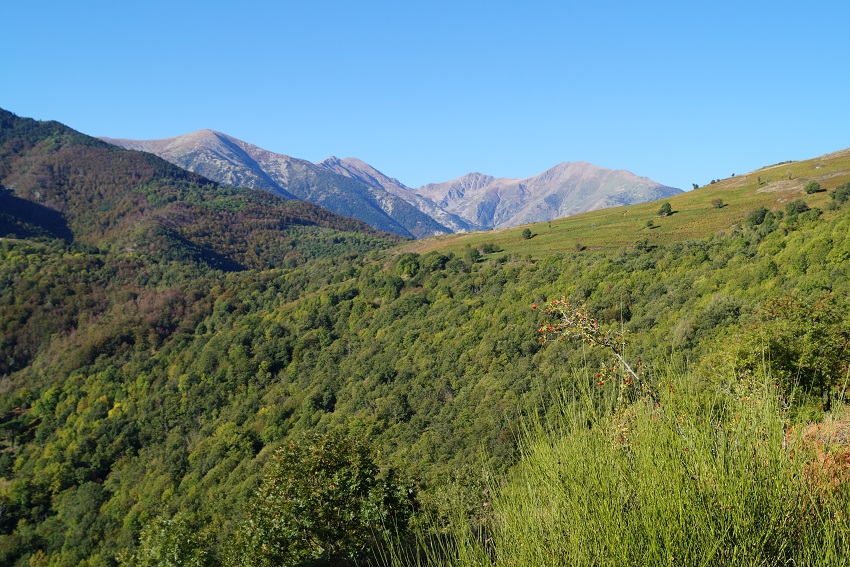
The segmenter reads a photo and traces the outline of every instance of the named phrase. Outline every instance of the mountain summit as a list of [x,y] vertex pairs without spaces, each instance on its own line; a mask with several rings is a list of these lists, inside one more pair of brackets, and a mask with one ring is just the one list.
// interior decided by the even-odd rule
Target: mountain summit
[[185,135],[159,140],[138,141],[134,140],[102,138],[102,140],[124,148],[150,152],[176,165],[226,185],[265,190],[289,199],[295,198],[317,204],[333,212],[358,219],[376,228],[409,237],[421,237],[454,231],[439,225],[427,216],[397,197],[375,189],[348,176],[340,175],[322,166],[283,154],[274,153],[214,130],[202,130]]
[[550,220],[604,207],[632,204],[664,198],[682,192],[623,170],[611,170],[582,162],[564,162],[538,175],[523,179],[497,178],[479,173],[471,173],[451,181],[429,184],[417,189],[410,188],[359,159],[330,157],[317,164],[282,154],[274,153],[213,130],[201,130],[186,135],[159,140],[100,139],[124,148],[150,152],[179,166],[223,184],[265,190],[287,198],[296,198],[317,204],[334,212],[358,219],[376,228],[405,236],[419,238],[448,233],[508,227],[526,223]]
[[605,169],[585,162],[564,162],[540,174],[523,179],[496,178],[479,173],[472,173],[448,182],[431,184],[418,189],[417,193],[431,200],[444,209],[485,228],[503,228],[533,222],[540,222],[568,216],[587,211],[662,199],[683,192],[678,189],[668,187],[626,171]]
[[340,159],[332,156],[321,162],[318,165],[338,174],[353,178],[376,190],[384,191],[401,199],[433,219],[442,227],[449,229],[448,232],[464,232],[483,229],[484,227],[470,222],[462,217],[449,212],[429,199],[420,195],[394,178],[388,177],[370,165],[356,158],[348,158]]

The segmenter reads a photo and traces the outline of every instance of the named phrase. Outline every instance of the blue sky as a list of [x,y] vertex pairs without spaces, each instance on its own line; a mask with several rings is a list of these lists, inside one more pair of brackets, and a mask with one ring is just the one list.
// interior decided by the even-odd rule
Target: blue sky
[[850,147],[850,44],[847,33],[850,2],[590,2],[383,2],[287,1],[195,2],[167,1],[11,1],[4,9],[4,32],[0,38],[0,106],[22,116],[57,120],[87,134],[140,139],[165,138],[204,128],[219,130],[264,148],[317,162],[331,155],[358,157],[410,186],[451,179],[472,171],[507,177],[528,177],[563,161],[588,161],[607,168],[625,169],[681,189],[781,161],[803,159]]

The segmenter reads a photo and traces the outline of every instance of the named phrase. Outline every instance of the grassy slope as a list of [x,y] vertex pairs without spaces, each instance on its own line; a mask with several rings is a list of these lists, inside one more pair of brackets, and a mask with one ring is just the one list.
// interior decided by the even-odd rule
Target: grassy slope
[[[467,245],[477,247],[486,243],[493,243],[506,252],[540,258],[553,254],[571,252],[579,247],[598,250],[616,249],[646,238],[653,245],[707,237],[729,229],[739,222],[753,209],[763,206],[771,210],[781,210],[790,200],[803,199],[811,207],[825,208],[830,199],[827,192],[850,180],[850,149],[807,160],[778,164],[724,180],[669,198],[674,214],[664,218],[657,216],[661,201],[589,212],[554,221],[490,231],[448,235],[411,242],[399,247],[401,252],[426,253],[435,250],[460,252]],[[818,181],[826,191],[811,195],[805,195],[804,187],[811,180]],[[531,228],[534,238],[526,240],[520,235],[525,228]],[[724,202],[723,208],[714,208],[712,201],[719,198]],[[656,226],[650,229],[645,224],[651,219]]]

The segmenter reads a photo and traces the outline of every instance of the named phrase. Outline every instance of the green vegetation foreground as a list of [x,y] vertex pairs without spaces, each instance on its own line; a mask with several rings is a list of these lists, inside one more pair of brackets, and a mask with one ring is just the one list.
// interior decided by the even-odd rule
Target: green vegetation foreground
[[658,381],[657,404],[646,398],[625,405],[606,398],[589,385],[588,375],[575,375],[576,391],[568,393],[553,424],[530,421],[523,437],[521,461],[504,480],[479,493],[479,512],[475,518],[457,515],[440,531],[422,532],[414,549],[398,546],[384,556],[388,564],[473,566],[578,565],[731,565],[850,565],[850,493],[846,463],[850,450],[839,441],[850,427],[846,412],[842,421],[828,420],[809,436],[789,422],[787,401],[772,379],[762,373],[741,380],[731,377],[726,390],[705,387],[700,377],[671,367]]
[[[741,356],[726,375],[710,377],[670,366],[663,371],[645,376],[640,362],[633,366],[623,356],[625,341],[617,329],[606,329],[585,307],[562,298],[546,304],[547,319],[538,328],[542,343],[575,340],[603,354],[600,372],[575,371],[571,388],[563,390],[558,413],[549,423],[529,418],[525,423],[520,462],[504,479],[479,492],[480,508],[476,515],[456,513],[441,530],[422,531],[412,549],[401,544],[382,557],[390,564],[471,565],[850,565],[846,552],[850,543],[850,443],[850,413],[844,406],[840,415],[804,429],[792,419],[796,403],[785,388],[800,384],[783,372],[780,353],[761,341],[762,364],[753,368]],[[807,317],[813,326],[824,324],[825,302],[819,302]],[[769,319],[754,335],[775,334],[775,319]],[[833,360],[836,351],[831,349],[809,359]],[[848,331],[830,326],[831,335]]]
[[[432,560],[522,563],[539,551],[557,551],[556,562],[621,564],[639,556],[677,561],[839,563],[847,515],[846,485],[838,472],[825,493],[806,488],[813,462],[839,462],[842,433],[821,445],[795,446],[805,424],[843,423],[850,328],[850,228],[846,184],[812,195],[830,204],[823,214],[805,195],[773,208],[755,206],[724,232],[707,238],[648,241],[604,251],[585,249],[533,257],[491,244],[423,254],[381,251],[393,241],[334,219],[299,219],[242,226],[256,239],[249,253],[224,229],[231,220],[262,206],[255,195],[219,187],[146,157],[124,155],[95,143],[92,155],[60,136],[40,141],[42,124],[23,139],[4,140],[3,181],[0,252],[0,565],[209,565],[365,561],[393,542],[379,527],[410,528],[395,548],[401,559],[418,539],[441,553]],[[601,329],[614,329],[626,339],[624,358],[658,397],[650,403],[609,374],[609,352],[571,341],[540,344],[538,307],[553,297],[584,305]],[[131,180],[127,192],[87,175],[78,154],[137,165],[106,176]],[[62,213],[46,217],[27,197],[39,193]],[[614,421],[629,422],[630,435],[614,436]],[[53,178],[62,192],[45,195]],[[126,231],[141,218],[145,231]],[[457,526],[472,523],[474,539]],[[578,527],[578,511],[593,521]],[[195,204],[180,205],[180,191]],[[521,239],[526,248],[543,238]],[[294,206],[274,201],[281,212]]]

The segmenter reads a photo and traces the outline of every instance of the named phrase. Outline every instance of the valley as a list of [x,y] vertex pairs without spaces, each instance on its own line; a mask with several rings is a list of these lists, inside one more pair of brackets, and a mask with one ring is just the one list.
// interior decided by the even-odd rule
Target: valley
[[[844,433],[848,418],[846,378],[850,361],[850,151],[771,166],[649,202],[596,210],[536,223],[411,240],[287,196],[219,184],[152,155],[115,147],[54,122],[39,122],[2,111],[0,123],[0,565],[217,565],[410,564],[458,565],[659,564],[673,557],[681,564],[846,565],[850,498]],[[393,180],[359,162],[341,160],[324,163],[350,182],[369,177],[388,189]],[[427,217],[448,229],[480,226],[432,198],[446,215]]]

